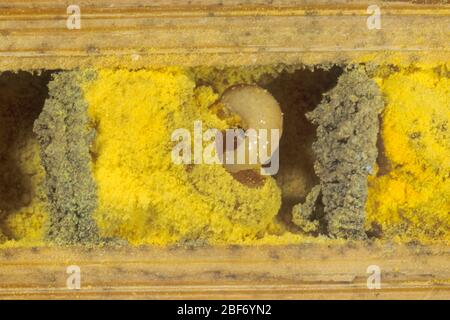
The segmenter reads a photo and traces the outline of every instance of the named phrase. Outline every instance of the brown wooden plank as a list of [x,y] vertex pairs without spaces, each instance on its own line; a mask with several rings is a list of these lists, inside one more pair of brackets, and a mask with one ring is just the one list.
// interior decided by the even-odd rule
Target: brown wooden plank
[[438,4],[434,5],[412,4],[408,2],[378,2],[382,10],[382,30],[370,30],[366,27],[367,7],[373,2],[359,1],[276,1],[269,5],[267,1],[194,1],[189,5],[184,1],[150,1],[146,2],[126,0],[102,1],[80,1],[82,30],[67,30],[66,25],[66,11],[67,1],[39,1],[31,3],[19,0],[0,1],[0,70],[44,68],[50,69],[95,66],[115,66],[136,67],[171,65],[225,64],[229,65],[282,63],[295,63],[316,64],[329,62],[342,63],[375,59],[379,63],[392,61],[408,63],[416,61],[447,63],[450,59],[450,5]]
[[[57,248],[5,249],[0,251],[0,298],[144,298],[149,299],[171,298],[175,299],[204,298],[269,298],[273,299],[332,298],[355,298],[374,299],[383,298],[450,299],[450,248],[443,246],[420,247],[382,244],[369,246],[357,243],[345,244],[330,244],[308,244],[296,246],[254,247],[215,247],[190,249],[182,248],[154,248],[150,247],[134,248]],[[78,265],[81,270],[81,290],[69,290],[66,286],[66,268],[70,265]],[[381,270],[381,290],[371,290],[367,288],[367,269],[368,265],[378,265]]]

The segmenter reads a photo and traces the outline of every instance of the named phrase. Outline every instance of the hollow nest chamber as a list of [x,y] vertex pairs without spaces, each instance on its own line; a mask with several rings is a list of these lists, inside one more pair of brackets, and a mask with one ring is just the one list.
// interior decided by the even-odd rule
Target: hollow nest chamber
[[[324,66],[278,65],[238,67],[168,67],[133,70],[116,68],[29,72],[3,72],[0,76],[0,246],[71,245],[75,244],[94,245],[114,244],[155,245],[294,244],[313,241],[368,240],[375,239],[426,243],[450,240],[450,86],[449,71],[445,65],[397,67],[393,65],[376,65],[357,64]],[[175,143],[170,137],[177,128],[192,130],[195,120],[202,120],[203,132],[209,128],[228,129],[231,125],[212,107],[230,87],[245,84],[258,85],[273,96],[283,112],[283,130],[279,147],[279,171],[273,176],[261,175],[257,169],[234,173],[221,164],[175,164],[170,156]]]

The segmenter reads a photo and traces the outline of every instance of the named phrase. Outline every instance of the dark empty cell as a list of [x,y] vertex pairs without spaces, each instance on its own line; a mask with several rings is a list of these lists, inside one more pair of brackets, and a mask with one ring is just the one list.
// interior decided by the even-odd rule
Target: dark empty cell
[[9,72],[0,73],[0,240],[21,238],[24,234],[25,226],[14,225],[12,217],[16,217],[15,221],[23,221],[33,223],[43,220],[44,211],[39,212],[38,208],[42,208],[45,201],[45,194],[42,187],[44,176],[43,170],[40,165],[39,148],[33,132],[33,123],[42,110],[47,94],[47,86],[50,76],[50,71],[37,74],[22,72],[15,73]]
[[280,104],[284,115],[283,124],[283,134],[280,144],[280,169],[276,178],[282,190],[282,207],[279,215],[281,220],[287,224],[292,220],[291,211],[294,205],[305,200],[306,196],[313,186],[319,182],[314,172],[314,157],[312,146],[316,133],[316,127],[306,119],[306,113],[315,109],[320,102],[323,94],[335,86],[342,69],[337,66],[327,70],[321,69],[300,69],[293,72],[283,72],[265,86]]

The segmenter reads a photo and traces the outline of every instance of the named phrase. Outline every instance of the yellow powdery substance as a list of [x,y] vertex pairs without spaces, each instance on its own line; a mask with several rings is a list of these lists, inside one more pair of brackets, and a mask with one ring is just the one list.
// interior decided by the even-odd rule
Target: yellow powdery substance
[[383,114],[381,131],[384,147],[384,155],[387,159],[386,168],[381,168],[377,176],[369,178],[369,195],[367,203],[367,223],[368,229],[375,224],[380,225],[384,237],[405,241],[416,240],[426,243],[441,240],[450,242],[450,80],[446,68],[424,69],[416,70],[409,68],[394,73],[377,81],[385,95],[387,103]]
[[40,161],[39,151],[39,145],[35,139],[31,139],[24,144],[24,149],[21,154],[18,154],[18,162],[24,175],[29,178],[30,190],[21,194],[23,206],[12,212],[5,218],[5,227],[11,239],[22,246],[34,246],[43,244],[48,216],[48,211],[44,186],[45,173]]
[[[177,143],[171,141],[172,132],[181,127],[193,132],[194,120],[202,120],[204,131],[209,128],[226,129],[226,124],[207,108],[218,99],[218,95],[209,87],[197,86],[192,75],[181,68],[167,68],[159,70],[143,70],[135,71],[102,69],[95,80],[83,84],[85,98],[89,105],[89,114],[97,131],[97,135],[93,151],[93,169],[98,191],[98,207],[94,215],[102,236],[124,239],[135,245],[146,244],[163,245],[184,243],[189,244],[283,243],[283,238],[278,237],[283,231],[274,219],[279,209],[281,200],[280,191],[272,177],[266,178],[261,187],[249,187],[237,181],[220,165],[198,164],[194,165],[174,164],[171,157],[172,148]],[[292,235],[285,238],[284,242],[293,242]]]
[[15,171],[3,172],[4,175],[12,175],[20,176],[23,182],[26,187],[16,185],[17,189],[12,188],[13,197],[17,197],[15,201],[15,207],[11,208],[5,215],[2,228],[6,235],[8,240],[0,245],[3,247],[25,247],[43,245],[48,215],[48,210],[46,200],[45,191],[43,183],[45,179],[45,172],[40,163],[39,146],[37,142],[33,137],[22,143],[21,147],[14,152],[17,168],[21,171],[20,175]]

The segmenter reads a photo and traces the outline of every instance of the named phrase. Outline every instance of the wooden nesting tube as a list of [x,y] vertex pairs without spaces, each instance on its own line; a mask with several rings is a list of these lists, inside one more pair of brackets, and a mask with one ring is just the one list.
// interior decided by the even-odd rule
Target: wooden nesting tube
[[[67,69],[97,66],[121,66],[129,68],[175,65],[191,66],[202,65],[247,65],[281,63],[325,64],[370,61],[377,63],[395,61],[407,64],[413,61],[447,63],[450,59],[449,27],[450,5],[438,4],[413,4],[409,2],[378,2],[383,11],[381,30],[369,30],[366,26],[367,8],[373,1],[321,0],[311,3],[289,0],[256,0],[250,5],[237,0],[223,2],[219,0],[208,1],[160,0],[142,2],[137,0],[78,0],[82,15],[81,30],[68,30],[66,26],[68,1],[42,0],[31,2],[16,0],[0,0],[0,70]],[[179,298],[231,298],[299,299],[356,298],[368,299],[383,298],[446,299],[450,298],[450,249],[446,246],[368,245],[354,242],[344,245],[325,244],[267,247],[227,247],[162,249],[158,248],[42,248],[0,249],[0,298]],[[69,265],[78,265],[82,273],[81,290],[69,290],[66,285],[67,275],[66,270]],[[367,268],[371,265],[380,265],[382,279],[381,290],[370,290],[367,286]]]
[[[225,247],[189,249],[129,248],[114,249],[50,248],[0,250],[0,298],[39,298],[58,299],[67,298],[90,299],[101,298],[122,299],[126,298],[141,299],[301,299],[387,299],[391,298],[416,299],[448,299],[450,292],[450,269],[448,265],[450,250],[445,247],[386,246],[339,245],[307,245],[276,247]],[[69,290],[66,285],[67,275],[66,270],[69,265],[78,265],[81,271],[81,290]],[[381,289],[367,289],[367,268],[371,265],[379,265],[381,270]]]
[[[391,1],[340,0],[328,1],[278,0],[274,1],[262,0],[247,1],[167,0],[142,1],[136,0],[82,0],[77,2],[80,8],[80,29],[67,29],[69,1],[40,0],[31,3],[20,0],[0,0],[0,70],[33,69],[67,69],[96,65],[138,68],[147,66],[188,65],[247,65],[276,63],[305,64],[340,63],[364,61],[383,62],[391,61],[408,63],[417,61],[446,62],[450,51],[448,18],[450,14],[450,4],[418,4],[411,1]],[[377,3],[381,9],[381,29],[370,30],[367,26],[367,7]]]

